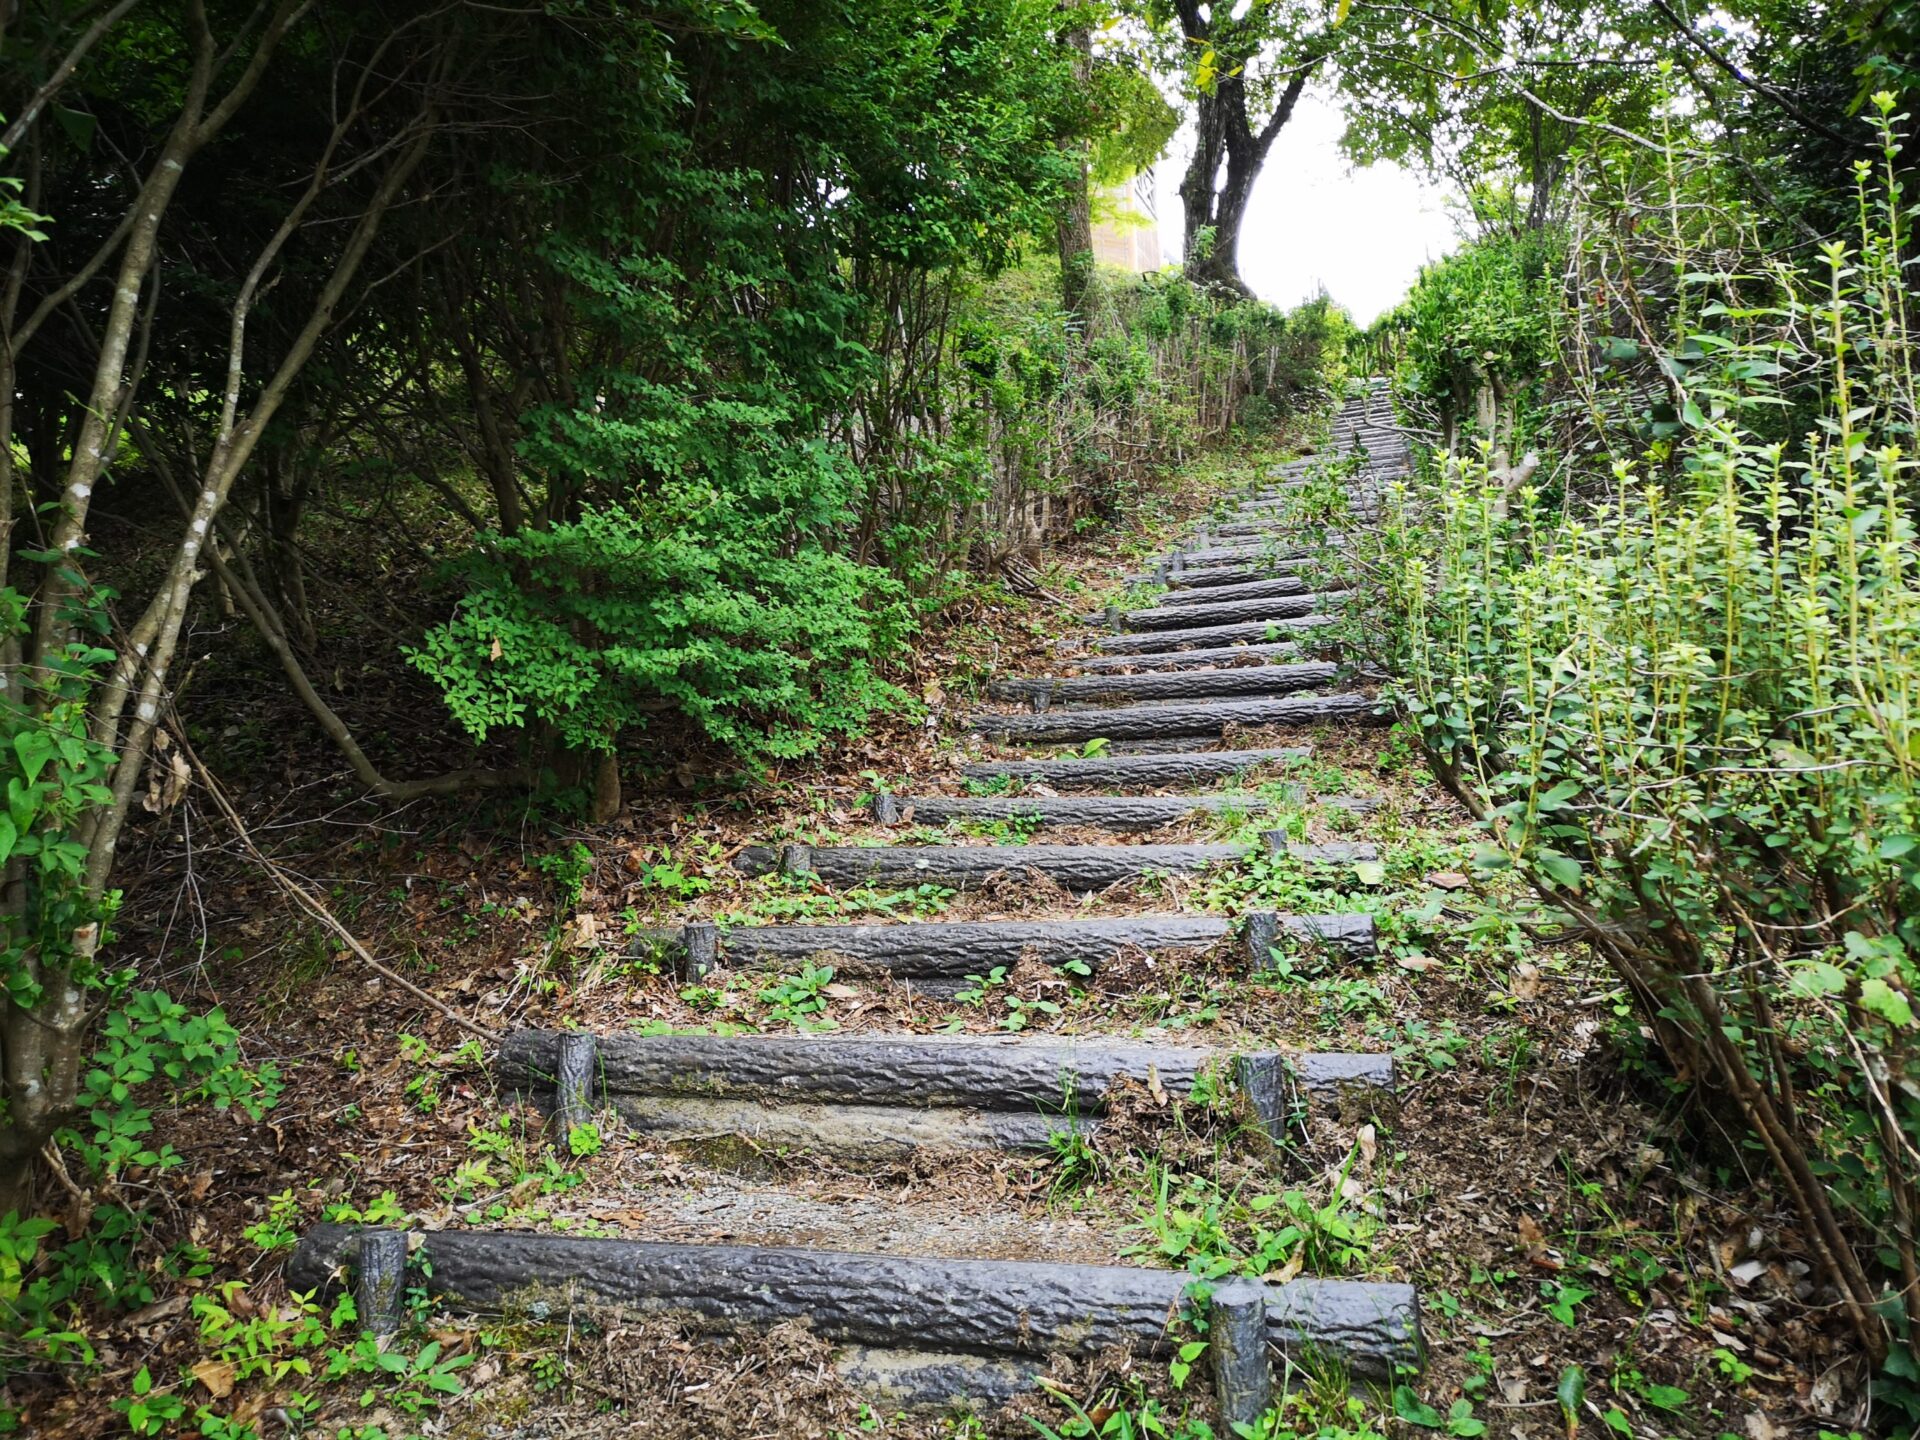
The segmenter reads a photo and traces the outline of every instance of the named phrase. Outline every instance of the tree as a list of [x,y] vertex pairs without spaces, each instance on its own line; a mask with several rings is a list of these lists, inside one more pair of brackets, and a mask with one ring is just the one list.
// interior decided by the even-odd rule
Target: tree
[[1239,272],[1240,234],[1252,192],[1275,141],[1290,119],[1307,84],[1332,53],[1340,15],[1314,0],[1259,0],[1242,7],[1196,0],[1151,0],[1144,12],[1158,43],[1163,63],[1180,76],[1183,92],[1193,107],[1195,149],[1180,185],[1187,248],[1186,272],[1195,282],[1218,286],[1240,295],[1251,294]]
[[[502,76],[481,74],[507,19],[438,5],[334,4],[321,17],[300,0],[224,5],[198,0],[148,7],[29,3],[10,11],[0,83],[20,204],[52,218],[8,236],[0,303],[0,630],[0,752],[10,804],[0,827],[0,1099],[0,1211],[19,1201],[40,1148],[72,1117],[92,1019],[128,982],[100,962],[116,903],[114,858],[168,714],[176,661],[202,569],[218,562],[218,531],[241,480],[298,393],[308,366],[371,286],[362,269],[391,214],[432,196],[421,170],[436,142]],[[113,485],[117,511],[96,524],[95,500]]]

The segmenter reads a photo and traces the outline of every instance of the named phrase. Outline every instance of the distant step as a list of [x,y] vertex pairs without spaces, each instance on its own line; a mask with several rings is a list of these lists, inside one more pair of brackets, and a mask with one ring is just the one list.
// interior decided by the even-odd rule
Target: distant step
[[1060,743],[1104,738],[1110,740],[1219,735],[1228,727],[1303,726],[1337,722],[1362,723],[1381,721],[1374,698],[1353,692],[1318,696],[1292,696],[1183,703],[1167,703],[1021,714],[984,713],[967,716],[966,725],[1001,742]]
[[986,976],[996,967],[1010,970],[1027,957],[1057,968],[1076,962],[1095,972],[1124,949],[1152,954],[1213,948],[1236,934],[1241,953],[1250,967],[1265,968],[1269,949],[1284,939],[1329,947],[1360,957],[1376,953],[1374,918],[1361,912],[1313,916],[1253,911],[1237,921],[1206,915],[1151,914],[1099,919],[720,927],[710,922],[694,922],[674,931],[644,933],[634,950],[665,951],[680,972],[695,979],[713,969],[797,969],[806,963],[829,963],[848,978],[885,975],[937,993],[951,993],[972,976]]
[[1218,667],[1251,668],[1246,662],[1258,660],[1289,659],[1299,653],[1300,647],[1296,642],[1280,642],[1159,651],[1121,655],[1097,655],[1076,657],[1074,662],[1082,671],[1165,671]]
[[1121,611],[1116,614],[1117,628],[1138,632],[1169,630],[1202,625],[1254,622],[1295,618],[1315,612],[1337,609],[1346,598],[1343,592],[1304,592],[1286,596],[1218,601]]
[[1314,563],[1313,558],[1302,556],[1297,558],[1243,564],[1238,562],[1175,569],[1171,562],[1163,560],[1153,571],[1130,574],[1122,578],[1128,585],[1159,585],[1171,590],[1202,589],[1291,574]]
[[[734,859],[735,867],[748,874],[811,874],[832,885],[916,885],[926,883],[959,889],[973,887],[993,876],[1034,872],[1072,891],[1098,890],[1152,873],[1193,874],[1214,866],[1237,863],[1254,852],[1252,844],[1218,844],[1040,845],[813,847],[795,844],[745,847]],[[1306,864],[1347,864],[1378,859],[1373,845],[1352,843],[1309,845],[1289,842],[1280,832],[1267,832],[1262,842],[1268,852]]]
[[1308,582],[1297,576],[1278,576],[1200,589],[1171,590],[1161,598],[1161,605],[1188,607],[1232,601],[1254,600],[1305,593],[1309,589]]
[[1211,545],[1169,552],[1167,558],[1171,567],[1171,578],[1177,579],[1181,571],[1189,567],[1211,567],[1227,564],[1246,564],[1311,559],[1311,552],[1277,537],[1272,543],[1237,542],[1232,545]]
[[1100,636],[1092,642],[1096,649],[1112,653],[1162,651],[1184,645],[1226,646],[1239,642],[1274,642],[1293,632],[1308,631],[1336,623],[1338,616],[1324,613],[1314,613],[1294,617],[1274,618],[1255,623],[1243,623],[1173,629],[1128,634]]
[[[521,1029],[501,1040],[496,1073],[503,1087],[529,1096],[550,1112],[591,1114],[608,1104],[632,1130],[666,1141],[706,1138],[744,1139],[757,1149],[826,1153],[851,1162],[895,1162],[917,1149],[1044,1149],[1058,1132],[1096,1133],[1115,1085],[1127,1079],[1183,1099],[1205,1078],[1245,1098],[1247,1118],[1269,1142],[1283,1142],[1294,1116],[1310,1106],[1331,1113],[1386,1113],[1393,1098],[1393,1061],[1391,1055],[1301,1054],[1162,1044],[1105,1037],[853,1035],[597,1035]],[[561,1066],[562,1049],[591,1050],[591,1063]],[[556,1093],[573,1084],[564,1075],[586,1076],[585,1094]]]
[[[571,1320],[571,1305],[647,1314],[692,1315],[723,1327],[768,1327],[798,1318],[839,1349],[833,1361],[844,1379],[881,1396],[886,1406],[945,1405],[956,1396],[1000,1403],[1029,1388],[1054,1354],[1084,1360],[1116,1350],[1164,1358],[1176,1343],[1168,1322],[1192,1304],[1188,1272],[1117,1266],[896,1256],[790,1247],[663,1243],[515,1231],[383,1231],[323,1223],[306,1232],[288,1260],[285,1279],[293,1290],[324,1289],[386,1249],[413,1256],[428,1294],[450,1304],[495,1313],[538,1297],[558,1324]],[[1386,1382],[1422,1361],[1418,1300],[1412,1286],[1394,1283],[1300,1278],[1284,1283],[1248,1281],[1266,1342],[1285,1356],[1336,1361],[1356,1378]]]
[[[943,824],[952,821],[1000,822],[1011,825],[1028,824],[1041,829],[1086,828],[1125,832],[1143,832],[1182,822],[1202,814],[1262,815],[1272,807],[1259,796],[1239,794],[1190,796],[996,797],[928,795],[914,796],[878,795],[871,808],[878,823]],[[1371,813],[1381,802],[1371,797],[1334,795],[1313,797],[1320,804],[1352,814]],[[1283,785],[1283,803],[1297,808],[1310,803],[1303,784]]]
[[966,778],[979,781],[1037,781],[1056,788],[1095,789],[1165,786],[1219,781],[1240,776],[1262,766],[1281,764],[1309,758],[1311,747],[1280,747],[1132,756],[1087,758],[1072,756],[1045,759],[969,764],[959,772]]
[[1192,670],[1181,673],[1130,676],[1016,677],[990,683],[989,695],[997,699],[1069,703],[1102,700],[1120,702],[1186,699],[1208,696],[1273,695],[1329,686],[1339,678],[1339,666],[1324,662],[1303,663]]

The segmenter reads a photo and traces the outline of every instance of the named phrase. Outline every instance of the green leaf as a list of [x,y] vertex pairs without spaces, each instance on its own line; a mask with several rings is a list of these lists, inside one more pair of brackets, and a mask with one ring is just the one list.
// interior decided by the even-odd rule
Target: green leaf
[[1550,851],[1541,851],[1537,857],[1538,866],[1555,883],[1566,889],[1578,889],[1582,879],[1582,868],[1578,861],[1568,856]]
[[1578,1414],[1586,1394],[1586,1377],[1583,1369],[1577,1364],[1569,1364],[1561,1373],[1555,1392],[1563,1417],[1570,1426],[1577,1424]]
[[1686,1405],[1689,1399],[1688,1392],[1677,1387],[1662,1385],[1648,1385],[1642,1392],[1643,1398],[1651,1405],[1662,1410],[1677,1411]]
[[1385,882],[1386,870],[1384,863],[1377,861],[1356,861],[1353,866],[1356,883],[1363,886],[1377,886]]
[[1484,1435],[1487,1429],[1486,1423],[1473,1416],[1471,1402],[1464,1398],[1455,1400],[1450,1408],[1446,1424],[1448,1434],[1468,1440]]
[[1846,974],[1835,965],[1822,961],[1811,961],[1792,966],[1788,976],[1790,988],[1803,996],[1814,997],[1840,993],[1847,988],[1848,980]]
[[1860,989],[1860,1002],[1863,1008],[1898,1027],[1907,1027],[1913,1023],[1914,1017],[1911,1005],[1905,996],[1891,987],[1884,979],[1870,978],[1862,981]]
[[42,730],[23,730],[14,737],[13,748],[29,783],[36,781],[40,772],[53,757],[57,748],[54,739]]
[[1425,1428],[1438,1429],[1442,1424],[1442,1418],[1437,1409],[1420,1399],[1411,1387],[1403,1385],[1396,1387],[1393,1393],[1394,1412],[1397,1418],[1410,1424]]

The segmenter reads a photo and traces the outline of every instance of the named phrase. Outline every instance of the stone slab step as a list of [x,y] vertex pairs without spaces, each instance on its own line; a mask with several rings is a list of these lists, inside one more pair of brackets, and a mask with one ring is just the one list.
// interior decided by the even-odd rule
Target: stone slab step
[[[800,1318],[840,1350],[835,1363],[848,1378],[898,1405],[940,1404],[953,1395],[1000,1401],[1028,1387],[1052,1354],[1089,1358],[1111,1349],[1164,1357],[1188,1331],[1170,1333],[1170,1322],[1189,1304],[1187,1272],[1018,1260],[941,1259],[787,1247],[648,1242],[515,1231],[384,1231],[322,1223],[304,1234],[287,1263],[286,1280],[294,1290],[320,1289],[368,1267],[372,1256],[413,1257],[427,1293],[450,1305],[497,1313],[536,1297],[566,1319],[574,1306],[614,1307],[644,1314],[687,1314],[723,1328],[762,1327]],[[1254,1353],[1262,1339],[1285,1355],[1335,1357],[1356,1377],[1386,1382],[1422,1358],[1419,1306],[1413,1287],[1396,1283],[1302,1278],[1275,1284],[1251,1281]],[[399,1301],[398,1284],[391,1295],[366,1286],[362,1319]]]
[[1038,701],[1047,704],[1093,701],[1125,702],[1191,699],[1209,696],[1271,695],[1324,687],[1337,681],[1340,667],[1324,661],[1192,670],[1148,675],[1057,677],[1015,677],[990,683],[988,693],[993,699]]
[[960,772],[964,778],[985,781],[1003,779],[1040,781],[1052,787],[1072,789],[1145,787],[1198,783],[1235,778],[1259,767],[1310,758],[1312,747],[1300,746],[1091,758],[1074,756],[1029,760],[975,763],[964,766]]
[[575,1125],[611,1107],[634,1132],[667,1140],[722,1136],[747,1140],[756,1148],[826,1153],[852,1161],[896,1162],[917,1149],[1044,1150],[1059,1132],[1096,1133],[1115,1085],[1126,1079],[1186,1098],[1205,1076],[1245,1098],[1245,1116],[1271,1143],[1283,1142],[1295,1116],[1307,1107],[1360,1120],[1392,1109],[1393,1063],[1391,1055],[1301,1053],[1179,1045],[1102,1037],[940,1035],[637,1035],[521,1030],[503,1036],[495,1065],[499,1082]]
[[[811,874],[832,885],[913,885],[928,883],[964,890],[997,875],[1036,872],[1072,891],[1098,890],[1151,872],[1193,874],[1213,866],[1237,863],[1255,852],[1250,844],[1217,843],[1174,845],[1036,845],[817,847],[794,844],[744,847],[733,862],[745,874]],[[1261,841],[1268,853],[1308,864],[1344,864],[1377,860],[1375,846],[1360,843],[1304,844],[1289,842],[1281,832],[1267,832]]]
[[1303,592],[1292,595],[1246,599],[1215,600],[1116,612],[1116,628],[1137,632],[1153,632],[1205,625],[1237,623],[1259,623],[1276,619],[1291,619],[1316,612],[1337,609],[1346,600],[1343,592]]
[[1259,622],[1187,627],[1138,633],[1100,636],[1092,642],[1095,649],[1110,653],[1163,652],[1183,645],[1226,646],[1241,642],[1276,642],[1286,634],[1312,630],[1336,623],[1338,617],[1332,614],[1315,613],[1289,617],[1272,618]]
[[1121,655],[1099,655],[1079,657],[1073,661],[1083,671],[1166,671],[1217,667],[1254,668],[1241,663],[1253,659],[1263,660],[1289,659],[1299,653],[1300,646],[1293,642],[1268,643],[1184,649]]
[[999,966],[1010,970],[1026,957],[1057,967],[1076,962],[1096,971],[1123,950],[1152,953],[1213,948],[1237,933],[1242,953],[1251,967],[1265,968],[1269,948],[1287,938],[1363,957],[1377,953],[1374,919],[1362,912],[1312,916],[1253,911],[1237,922],[1210,915],[1154,914],[1098,919],[750,926],[722,929],[711,922],[693,922],[678,930],[649,932],[636,939],[635,951],[664,949],[686,976],[697,979],[715,968],[765,970],[790,969],[825,960],[847,977],[889,976],[941,994],[960,987],[970,975],[986,975]]
[[1333,722],[1386,723],[1372,697],[1354,692],[1328,695],[1270,697],[1186,703],[1164,703],[1031,714],[977,714],[967,717],[967,726],[1000,742],[1059,743],[1101,738],[1118,739],[1220,735],[1227,727],[1304,726]]

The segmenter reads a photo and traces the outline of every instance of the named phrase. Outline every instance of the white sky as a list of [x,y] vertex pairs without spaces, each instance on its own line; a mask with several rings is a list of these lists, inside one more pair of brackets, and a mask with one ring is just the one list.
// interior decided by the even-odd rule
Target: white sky
[[[1364,326],[1399,302],[1424,264],[1454,249],[1459,242],[1453,221],[1444,208],[1447,192],[1392,164],[1354,170],[1337,149],[1344,123],[1336,105],[1309,90],[1276,141],[1256,184],[1240,242],[1241,275],[1262,299],[1288,308],[1324,289]],[[1182,216],[1177,190],[1192,144],[1184,131],[1154,169],[1162,253],[1171,260],[1182,253]]]

